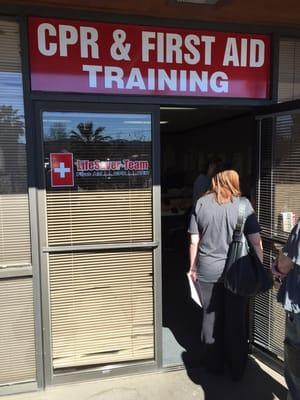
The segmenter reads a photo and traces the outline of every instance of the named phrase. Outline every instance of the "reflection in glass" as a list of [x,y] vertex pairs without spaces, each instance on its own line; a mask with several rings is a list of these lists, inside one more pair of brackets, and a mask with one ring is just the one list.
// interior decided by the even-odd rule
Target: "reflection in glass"
[[46,184],[48,190],[60,190],[51,186],[50,153],[73,153],[75,184],[73,190],[82,190],[134,188],[145,188],[151,186],[151,158],[152,154],[151,135],[151,114],[85,113],[61,112],[43,112],[43,125],[45,152]]
[[[151,115],[105,113],[43,112],[43,121],[45,168],[47,180],[46,202],[47,210],[47,242],[49,246],[59,246],[113,244],[127,244],[124,248],[105,251],[75,251],[49,255],[49,274],[51,309],[51,340],[54,371],[61,372],[70,368],[79,370],[92,367],[154,359],[153,266],[153,250],[134,249],[137,243],[153,242],[153,218],[151,172],[152,145],[151,140]],[[65,186],[72,170],[74,174],[74,186],[70,188]],[[128,243],[133,244],[132,248],[127,248]]]
[[[1,208],[0,219],[0,269],[9,271],[11,279],[0,279],[0,322],[1,326],[0,341],[0,387],[11,387],[17,383],[34,382],[36,378],[36,358],[33,297],[32,277],[27,275],[27,269],[31,264],[31,246],[27,178],[26,149],[24,123],[23,96],[18,22],[0,19],[0,204]],[[19,276],[18,271],[23,271],[25,276]]]
[[23,102],[22,91],[22,81],[20,73],[16,73],[1,71],[1,64],[0,67],[0,194],[19,193],[27,193],[27,174],[26,151]]
[[105,127],[99,127],[94,129],[93,122],[87,122],[83,123],[81,122],[76,126],[77,131],[73,130],[72,129],[70,138],[74,141],[76,141],[84,143],[90,143],[103,142],[107,140],[112,139],[111,136],[107,136],[103,135],[103,131],[105,130]]

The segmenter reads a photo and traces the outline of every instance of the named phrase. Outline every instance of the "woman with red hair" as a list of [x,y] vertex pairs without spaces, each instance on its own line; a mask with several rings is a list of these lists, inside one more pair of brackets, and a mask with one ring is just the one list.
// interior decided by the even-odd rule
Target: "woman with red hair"
[[[223,282],[223,274],[229,247],[237,222],[239,210],[240,189],[239,176],[235,170],[226,170],[216,174],[212,180],[211,190],[198,199],[189,223],[190,242],[190,272],[202,302],[203,310],[203,318],[201,336],[204,353],[204,362],[208,371],[216,373],[222,372],[226,364],[233,380],[240,380],[244,373],[248,356],[248,341],[247,318],[248,305],[247,298],[235,295],[225,288]],[[244,232],[262,262],[263,256],[262,244],[260,234],[260,228],[254,211],[249,201],[245,201],[246,205]]]

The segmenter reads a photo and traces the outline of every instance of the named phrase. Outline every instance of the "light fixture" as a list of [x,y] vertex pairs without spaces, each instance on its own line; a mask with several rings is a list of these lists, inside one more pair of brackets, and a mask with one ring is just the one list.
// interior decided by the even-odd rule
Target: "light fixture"
[[168,121],[160,121],[160,124],[168,124]]
[[151,123],[151,121],[141,120],[124,120],[123,123],[126,124],[143,124],[150,125]]
[[161,108],[160,106],[160,110],[167,110],[171,111],[175,110],[177,111],[181,110],[188,111],[196,110],[199,108],[191,107],[166,107],[162,106]]
[[175,0],[179,3],[192,3],[197,4],[212,5],[216,4],[219,0]]

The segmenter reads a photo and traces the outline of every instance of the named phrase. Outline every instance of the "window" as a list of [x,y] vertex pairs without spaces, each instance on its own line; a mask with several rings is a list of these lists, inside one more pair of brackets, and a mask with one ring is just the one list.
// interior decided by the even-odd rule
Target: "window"
[[27,179],[26,148],[24,122],[23,95],[20,56],[19,29],[17,22],[0,20],[0,322],[0,386],[20,382],[34,381],[36,376],[32,283],[32,276],[26,276],[16,277],[16,270],[20,271],[24,266],[28,272],[31,263],[31,249]]

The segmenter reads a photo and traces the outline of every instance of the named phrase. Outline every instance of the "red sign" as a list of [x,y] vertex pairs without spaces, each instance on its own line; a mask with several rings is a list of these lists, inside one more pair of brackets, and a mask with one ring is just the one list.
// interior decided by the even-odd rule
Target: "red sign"
[[70,187],[74,186],[74,176],[73,157],[73,153],[50,153],[50,158],[51,180],[51,187]]
[[104,23],[31,17],[29,21],[29,29],[31,84],[32,90],[67,92],[148,95],[230,97],[262,99],[270,97],[270,37],[266,35],[205,31],[200,30]]

